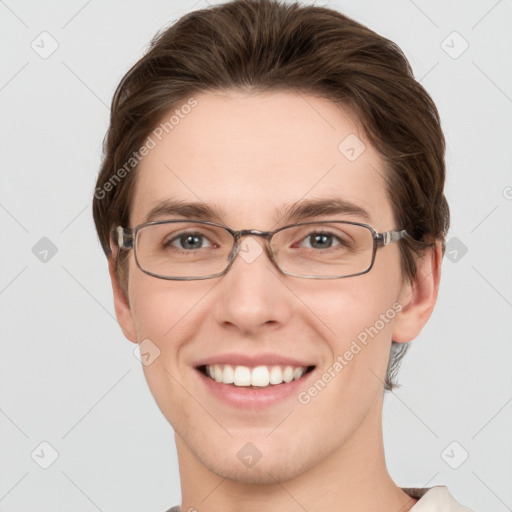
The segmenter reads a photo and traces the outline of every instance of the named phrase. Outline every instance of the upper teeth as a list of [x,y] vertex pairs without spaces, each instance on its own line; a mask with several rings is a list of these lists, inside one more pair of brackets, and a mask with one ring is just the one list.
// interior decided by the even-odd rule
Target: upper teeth
[[299,379],[306,371],[307,367],[278,366],[278,365],[269,367],[265,366],[259,366],[252,368],[244,366],[221,365],[216,364],[212,365],[206,365],[206,374],[216,381],[237,386],[250,386],[265,387],[270,384],[275,385],[285,382],[286,383]]

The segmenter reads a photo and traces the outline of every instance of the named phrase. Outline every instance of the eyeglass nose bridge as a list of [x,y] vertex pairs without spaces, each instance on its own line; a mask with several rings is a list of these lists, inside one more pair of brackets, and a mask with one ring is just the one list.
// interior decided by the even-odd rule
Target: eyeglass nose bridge
[[241,238],[248,236],[255,236],[262,237],[265,241],[264,247],[268,257],[275,267],[280,271],[281,271],[274,257],[272,249],[270,245],[270,240],[274,232],[268,231],[262,231],[255,229],[246,229],[242,230],[236,231],[231,231],[234,241],[233,247],[231,252],[228,258],[229,262],[228,266],[225,271],[226,272],[230,269],[240,249],[241,243]]
[[250,235],[253,236],[259,236],[265,238],[267,241],[273,233],[274,232],[255,230],[257,229],[243,229],[245,230],[236,231],[232,231],[232,234],[235,239],[236,243],[237,242],[239,241],[241,237]]

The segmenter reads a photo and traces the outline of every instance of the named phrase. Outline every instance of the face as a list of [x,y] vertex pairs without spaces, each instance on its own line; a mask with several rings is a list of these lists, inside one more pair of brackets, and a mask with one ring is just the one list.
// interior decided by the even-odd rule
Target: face
[[[383,389],[392,338],[399,338],[400,308],[406,305],[410,288],[402,281],[398,245],[392,244],[378,249],[373,269],[367,274],[344,279],[314,280],[282,275],[261,250],[263,239],[249,237],[245,239],[246,257],[239,253],[227,275],[207,280],[169,281],[146,275],[138,268],[130,251],[128,301],[116,296],[116,309],[125,333],[134,343],[149,339],[159,356],[143,369],[150,388],[164,416],[175,429],[180,463],[245,482],[272,482],[274,478],[289,479],[321,463],[362,450],[380,427]],[[259,94],[216,92],[196,96],[197,106],[145,157],[139,166],[131,215],[131,227],[146,222],[151,211],[167,201],[198,202],[218,211],[218,217],[201,219],[219,222],[235,229],[273,230],[280,227],[287,208],[302,201],[344,200],[366,211],[368,219],[355,211],[324,214],[301,220],[347,220],[368,223],[379,232],[397,228],[385,188],[383,160],[363,135],[354,118],[328,100],[287,92]],[[204,364],[249,367],[268,366],[309,368],[298,380],[261,387],[250,387],[216,382],[202,372]],[[189,218],[163,211],[151,220]]]

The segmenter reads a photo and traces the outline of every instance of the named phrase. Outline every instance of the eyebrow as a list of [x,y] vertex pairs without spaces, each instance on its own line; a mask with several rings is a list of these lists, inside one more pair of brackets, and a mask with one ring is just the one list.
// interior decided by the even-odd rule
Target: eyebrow
[[370,221],[370,214],[364,208],[349,201],[338,198],[322,198],[310,200],[299,201],[290,205],[286,206],[281,218],[280,222],[286,223],[293,222],[299,222],[313,217],[339,215],[350,215],[358,217],[366,221]]
[[[369,222],[371,218],[367,210],[349,201],[338,198],[322,198],[300,201],[284,206],[281,210],[276,212],[275,222],[281,224],[302,221],[319,216],[346,215],[355,216]],[[191,202],[169,199],[161,202],[151,209],[146,218],[145,222],[150,222],[164,217],[175,216],[188,219],[207,220],[222,222],[227,216],[226,210],[218,206],[211,205],[201,202]]]
[[226,216],[226,211],[218,207],[208,205],[202,202],[191,202],[169,199],[159,203],[153,208],[150,211],[146,217],[146,222],[150,222],[164,217],[175,216],[192,219],[204,220],[209,219],[219,221]]

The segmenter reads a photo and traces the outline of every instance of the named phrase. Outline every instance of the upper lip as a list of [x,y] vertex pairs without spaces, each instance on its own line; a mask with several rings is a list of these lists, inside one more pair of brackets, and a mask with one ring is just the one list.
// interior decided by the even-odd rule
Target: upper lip
[[270,353],[254,355],[231,353],[223,353],[199,360],[194,363],[195,368],[207,365],[210,366],[216,364],[225,364],[247,366],[247,367],[266,366],[281,365],[285,366],[304,367],[314,366],[312,362],[303,361],[283,355]]

